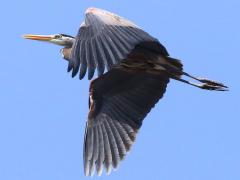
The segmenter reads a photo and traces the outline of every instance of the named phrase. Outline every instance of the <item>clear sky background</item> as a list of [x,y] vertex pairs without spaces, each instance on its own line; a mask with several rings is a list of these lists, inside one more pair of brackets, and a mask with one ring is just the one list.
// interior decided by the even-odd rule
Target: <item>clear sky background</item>
[[75,35],[83,18],[85,8],[92,6],[102,8],[116,13],[133,21],[148,32],[159,39],[167,48],[172,57],[182,59],[186,71],[193,74],[225,82],[230,88],[230,92],[207,92],[172,80],[164,97],[154,108],[145,120],[132,151],[121,164],[119,169],[109,176],[95,177],[90,179],[97,179],[126,180],[130,179],[147,180],[240,180],[240,91],[239,70],[240,62],[239,58],[240,48],[240,0],[203,0],[199,1],[179,0],[71,0],[11,1],[1,1],[0,20],[1,24],[0,33],[0,54],[0,180],[82,180],[91,178],[84,177],[82,151],[85,122],[88,110],[88,91],[89,81],[85,79],[81,81],[76,78],[72,79],[70,75],[66,73],[67,63],[61,57],[57,46],[22,39],[20,35],[28,33],[50,34],[63,33]]

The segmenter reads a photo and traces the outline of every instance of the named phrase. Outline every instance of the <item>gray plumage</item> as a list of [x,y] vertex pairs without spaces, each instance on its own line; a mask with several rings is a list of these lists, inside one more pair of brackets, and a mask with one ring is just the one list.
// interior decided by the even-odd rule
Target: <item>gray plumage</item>
[[80,67],[80,79],[82,79],[87,71],[88,69],[88,79],[91,79],[93,77],[96,67],[98,71],[98,77],[104,73],[105,69],[110,70],[113,65],[117,64],[127,57],[128,54],[133,50],[136,45],[148,46],[149,45],[155,47],[156,45],[156,50],[160,50],[162,54],[168,55],[167,51],[164,46],[161,45],[159,41],[148,34],[133,23],[117,15],[100,9],[94,8],[89,8],[86,12],[85,20],[81,25],[78,33],[75,38],[75,42],[73,46],[72,51],[71,57],[69,61],[68,71],[74,70],[72,72],[72,76],[75,76]]

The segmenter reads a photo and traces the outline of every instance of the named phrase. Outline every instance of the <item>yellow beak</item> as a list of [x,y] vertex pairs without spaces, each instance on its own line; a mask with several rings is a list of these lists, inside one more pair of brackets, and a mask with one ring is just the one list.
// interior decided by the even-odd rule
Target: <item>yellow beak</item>
[[51,41],[54,37],[54,35],[38,35],[26,34],[28,35],[23,35],[23,38],[32,40],[45,41]]

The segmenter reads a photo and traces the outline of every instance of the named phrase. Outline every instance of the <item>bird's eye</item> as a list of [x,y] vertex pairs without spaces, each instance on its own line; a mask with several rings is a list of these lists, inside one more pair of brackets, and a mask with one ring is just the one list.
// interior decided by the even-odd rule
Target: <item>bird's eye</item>
[[56,40],[57,39],[62,38],[62,35],[55,35]]

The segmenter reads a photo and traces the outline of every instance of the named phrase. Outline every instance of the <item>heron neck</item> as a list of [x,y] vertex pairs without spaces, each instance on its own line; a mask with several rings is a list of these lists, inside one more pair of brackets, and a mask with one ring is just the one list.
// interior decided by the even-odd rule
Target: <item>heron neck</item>
[[65,47],[61,49],[61,53],[63,58],[66,60],[70,60],[71,53],[72,47],[75,41],[75,39],[73,38],[66,38],[68,39],[64,41],[64,45]]
[[63,46],[65,46],[65,48],[71,48],[73,45],[75,41],[75,38],[68,38],[66,39],[65,40]]
[[70,47],[66,47],[62,49],[61,50],[62,57],[66,60],[70,60],[71,53],[71,49],[73,48]]

